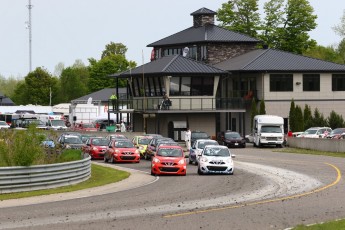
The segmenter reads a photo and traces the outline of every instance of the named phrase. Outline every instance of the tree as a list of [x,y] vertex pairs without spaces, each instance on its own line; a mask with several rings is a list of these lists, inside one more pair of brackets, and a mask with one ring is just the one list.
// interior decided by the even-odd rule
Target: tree
[[260,101],[259,114],[262,115],[266,114],[265,105],[265,103],[263,99]]
[[337,34],[344,38],[345,36],[345,10],[343,10],[343,16],[342,16],[340,24],[333,27],[332,28]]
[[302,111],[301,107],[298,105],[296,105],[294,112],[294,117],[296,126],[295,129],[296,132],[304,131],[305,130],[304,127],[304,123]]
[[327,126],[327,122],[324,117],[323,114],[320,113],[318,109],[319,108],[315,108],[314,112],[313,121],[313,126],[320,127],[322,127]]
[[345,53],[345,49],[342,49],[339,44],[339,46],[337,49],[332,46],[325,47],[319,45],[308,49],[303,52],[303,55],[323,60],[337,63],[342,64],[344,64]]
[[337,113],[332,110],[332,113],[331,111],[330,115],[327,120],[328,124],[329,127],[333,129],[341,127],[344,127],[345,123],[344,125],[344,120],[342,116],[343,115],[338,115]]
[[45,69],[38,67],[33,71],[28,74],[25,78],[25,82],[23,84],[19,84],[14,91],[19,94],[15,98],[16,102],[24,105],[28,104],[43,105],[50,105],[50,98],[53,105],[55,98],[56,100],[57,84],[58,80],[50,75]]
[[258,0],[234,0],[222,4],[222,8],[218,10],[217,15],[217,19],[221,22],[221,26],[231,30],[246,34],[253,37],[257,37],[257,31],[260,27],[260,16],[258,12]]
[[310,106],[309,107],[306,103],[303,114],[304,126],[304,130],[305,130],[313,126],[313,121],[312,112]]
[[102,59],[107,56],[116,55],[121,55],[125,56],[125,55],[127,51],[128,50],[126,46],[121,43],[117,43],[111,42],[105,46],[105,50],[102,53],[101,59]]
[[258,115],[257,106],[255,98],[252,99],[251,110],[251,130],[253,127],[253,121],[255,116]]
[[[111,88],[115,86],[116,82],[114,78],[110,78],[109,75],[122,72],[135,67],[136,63],[132,61],[128,61],[125,57],[125,53],[128,49],[121,43],[115,43],[111,42],[110,44],[106,45],[106,50],[103,51],[102,55],[102,59],[98,61],[94,58],[89,59],[90,65],[89,69],[90,71],[90,76],[89,80],[88,85],[90,92],[94,92],[106,88]],[[118,87],[122,87],[126,86],[126,81],[120,78]]]
[[296,126],[295,111],[296,105],[295,107],[294,99],[291,100],[289,115],[289,122],[290,128],[288,128],[292,131],[296,132]]
[[316,41],[310,38],[308,33],[317,27],[316,20],[317,16],[313,14],[314,10],[307,0],[288,0],[285,10],[286,13],[285,20],[282,27],[278,29],[279,35],[279,39],[277,44],[275,48],[299,54],[303,54],[303,51],[316,45]]
[[0,75],[0,87],[1,91],[0,92],[4,95],[5,95],[13,100],[12,98],[15,94],[14,91],[17,86],[20,82],[24,81],[24,79],[18,77],[16,78],[13,76],[9,76],[11,77],[6,78]]

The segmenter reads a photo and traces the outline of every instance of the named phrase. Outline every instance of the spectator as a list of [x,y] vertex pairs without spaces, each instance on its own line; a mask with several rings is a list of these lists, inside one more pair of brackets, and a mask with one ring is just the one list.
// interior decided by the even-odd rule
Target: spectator
[[288,137],[292,137],[293,135],[292,131],[290,129],[288,132],[288,136],[287,134]]
[[121,119],[121,124],[120,128],[121,132],[126,132],[126,127],[123,121]]
[[117,108],[116,103],[117,105],[117,95],[116,97],[115,92],[113,92],[113,93],[110,97],[111,102],[113,107],[113,111],[115,111]]
[[185,140],[187,151],[190,151],[191,145],[191,132],[189,128],[187,128],[187,131],[185,133]]

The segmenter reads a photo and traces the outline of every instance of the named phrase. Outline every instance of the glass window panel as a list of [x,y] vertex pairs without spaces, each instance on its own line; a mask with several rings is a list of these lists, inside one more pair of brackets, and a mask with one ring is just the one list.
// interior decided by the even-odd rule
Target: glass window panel
[[293,91],[293,75],[291,74],[270,74],[270,91],[273,92],[284,92]]
[[303,91],[320,91],[320,75],[318,74],[303,74]]
[[345,74],[333,74],[332,77],[332,91],[345,91]]
[[191,87],[191,77],[182,77],[181,80],[181,91],[180,95],[184,96],[188,96],[190,95]]
[[180,81],[180,77],[171,77],[170,80],[170,95],[178,95],[180,94],[179,89]]

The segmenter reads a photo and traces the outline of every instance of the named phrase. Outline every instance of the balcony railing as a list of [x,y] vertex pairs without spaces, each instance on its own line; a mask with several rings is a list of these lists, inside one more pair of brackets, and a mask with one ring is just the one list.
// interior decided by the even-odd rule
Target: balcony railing
[[[207,98],[203,97],[175,98],[170,98],[171,102],[171,106],[164,106],[162,97],[150,97],[148,98],[137,98],[125,100],[118,99],[118,109],[124,108],[129,109],[133,109],[137,111],[146,111],[171,110],[180,110],[211,111],[218,110],[241,109],[245,108],[245,98],[213,98],[211,97]],[[109,100],[109,110],[112,111],[112,105]]]

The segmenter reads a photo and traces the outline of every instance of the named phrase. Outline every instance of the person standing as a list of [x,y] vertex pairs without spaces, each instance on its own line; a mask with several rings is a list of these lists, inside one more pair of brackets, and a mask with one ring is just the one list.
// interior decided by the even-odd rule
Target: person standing
[[126,127],[123,121],[121,121],[121,125],[120,128],[121,132],[126,132]]
[[115,91],[110,97],[111,102],[113,107],[113,111],[115,111],[115,110],[117,106],[116,107],[117,101],[117,96],[115,95]]
[[189,128],[187,128],[187,131],[185,133],[185,140],[187,151],[190,151],[191,145],[191,132]]

